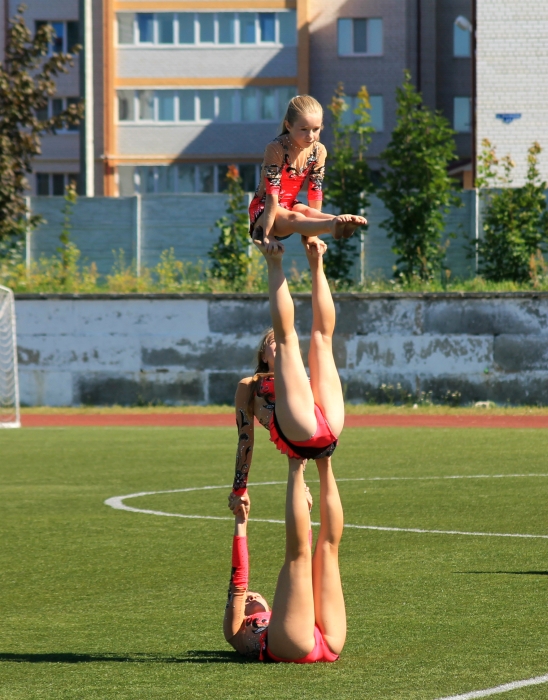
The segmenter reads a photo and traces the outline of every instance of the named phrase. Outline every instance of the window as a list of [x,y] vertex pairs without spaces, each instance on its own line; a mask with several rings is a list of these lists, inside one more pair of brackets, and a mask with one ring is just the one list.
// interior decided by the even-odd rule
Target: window
[[212,120],[215,114],[214,109],[214,91],[210,90],[198,90],[199,114],[199,120]]
[[384,114],[383,95],[370,95],[371,113],[371,125],[376,131],[381,132],[384,130]]
[[171,122],[175,121],[175,91],[168,90],[156,91],[156,96],[158,103],[158,121]]
[[276,90],[272,88],[263,88],[258,91],[259,95],[260,111],[260,120],[272,121],[277,119],[278,111],[276,101]]
[[36,116],[38,120],[43,121],[47,120],[49,117],[49,101],[47,102],[45,106],[41,108],[36,110]]
[[174,44],[174,14],[170,13],[161,13],[157,15],[158,19],[158,44]]
[[255,25],[255,20],[256,16],[255,13],[239,13],[240,29],[240,44],[252,44],[256,42]]
[[120,90],[117,92],[118,102],[118,121],[135,121],[134,95],[134,91],[126,90]]
[[141,90],[137,92],[139,109],[138,116],[139,120],[144,121],[150,121],[154,120],[154,93],[150,90]]
[[62,53],[64,49],[65,39],[66,35],[65,28],[65,24],[62,22],[51,22],[51,26],[53,27],[54,33],[52,41],[52,53]]
[[[142,45],[187,46],[201,44],[232,45],[239,44],[249,45],[253,44],[272,43],[285,46],[295,46],[297,42],[296,21],[296,10],[278,12],[198,12],[181,12],[176,14],[171,12],[137,12],[117,12],[117,34],[119,47],[136,44]],[[367,20],[371,37],[366,40],[374,43],[375,36],[373,23],[382,20]],[[375,52],[372,43],[367,53]]]
[[235,121],[234,116],[234,112],[235,90],[217,90],[218,100],[218,109],[217,116],[220,121],[228,122]]
[[[36,112],[37,119],[46,120],[52,117],[58,116],[70,106],[79,104],[81,101],[79,97],[58,97],[54,98],[50,98],[45,106]],[[61,129],[57,130],[57,134],[65,134],[69,132],[79,132],[79,124],[74,124]]]
[[157,193],[174,193],[176,190],[176,166],[170,165],[170,166],[157,167],[158,176],[157,181]]
[[[132,196],[137,192],[148,194],[216,193],[226,191],[227,187],[226,176],[228,168],[228,164],[194,163],[180,163],[171,165],[144,166],[122,165],[117,168],[119,196]],[[260,173],[260,164],[248,163],[237,166],[242,180],[243,187],[246,192],[251,192],[255,191]],[[52,182],[52,176],[40,173],[37,177],[37,189],[41,188],[39,193],[51,194]],[[65,178],[65,182],[77,176],[60,176]]]
[[471,32],[458,26],[455,22],[453,28],[453,53],[454,57],[471,57]]
[[195,188],[195,165],[179,164],[177,167],[177,178],[178,192],[186,193],[189,192],[194,192]]
[[135,13],[117,13],[118,39],[118,44],[122,45],[127,44],[134,44],[134,31]]
[[[370,124],[377,132],[382,132],[384,129],[383,96],[377,95],[378,96],[372,95],[369,98],[371,107],[370,114],[371,119]],[[342,121],[343,125],[351,125],[356,120],[356,116],[353,111],[357,106],[357,96],[345,96],[345,101],[349,108],[343,113]]]
[[[70,98],[66,98],[66,104],[67,108],[73,105],[77,105],[81,102],[80,98],[72,97],[68,97]],[[67,131],[72,132],[78,132],[79,130],[79,124],[72,124],[67,127]]]
[[289,101],[297,94],[295,87],[279,87],[278,90],[279,119],[283,118],[286,112]]
[[182,121],[195,121],[195,99],[193,90],[181,90],[179,93],[179,119]]
[[243,122],[252,122],[257,121],[257,91],[253,88],[246,88],[242,90],[241,103],[241,117]]
[[245,164],[239,166],[239,173],[242,180],[242,184],[244,191],[249,192],[253,192],[256,188],[258,183],[257,172],[257,166],[254,164]]
[[277,14],[279,26],[279,42],[283,45],[293,46],[297,44],[296,19],[296,15],[294,10]]
[[178,13],[179,37],[179,44],[195,44],[194,17],[194,13]]
[[51,100],[52,110],[52,116],[59,116],[63,111],[63,98],[54,98]]
[[66,188],[71,182],[77,182],[78,178],[78,174],[74,173],[36,173],[36,191],[38,196],[64,196]]
[[52,176],[52,194],[55,196],[63,196],[65,193],[65,174],[53,173]]
[[[227,188],[226,174],[229,166],[225,163],[174,163],[170,165],[118,165],[118,192],[121,197],[130,197],[139,192],[143,194],[187,194],[195,192],[225,192]],[[237,166],[242,180],[243,187],[246,192],[254,192],[257,186],[261,166],[254,163],[247,163]],[[39,194],[50,195],[53,187],[53,176],[43,173],[36,173],[36,188]],[[58,188],[61,182],[68,183],[70,179],[74,179],[76,175],[59,175],[57,183]]]
[[276,17],[275,13],[259,13],[260,41],[263,42],[276,42]]
[[[176,90],[162,89],[154,91],[150,90],[135,90],[122,89],[117,91],[118,121],[126,123],[146,122],[191,122],[216,120],[222,122],[278,122],[284,115],[289,101],[296,93],[295,87],[291,86],[257,88],[251,87],[243,89],[190,89]],[[52,112],[63,109],[63,99],[52,100]]]
[[67,29],[67,34],[66,32],[67,39],[66,46],[68,51],[71,52],[74,46],[79,43],[80,38],[79,35],[79,23],[76,21],[69,21],[66,23]]
[[215,191],[214,184],[214,165],[201,165],[197,167],[198,171],[198,192],[211,193]]
[[37,194],[41,196],[47,196],[50,194],[49,183],[49,178],[50,180],[49,174],[45,173],[36,173],[36,186]]
[[79,43],[79,23],[76,21],[58,21],[38,20],[34,23],[36,32],[41,27],[48,24],[52,26],[54,33],[52,41],[49,50],[49,54],[58,53],[67,53],[71,51],[75,45]]
[[214,13],[198,13],[199,39],[199,43],[214,43],[215,38],[214,23]]
[[453,127],[456,132],[463,133],[471,133],[471,97],[454,97],[453,122]]
[[383,51],[383,19],[363,19],[365,18],[354,19],[346,18],[338,20],[338,56],[366,55],[382,55]]
[[132,196],[135,192],[135,180],[136,170],[134,166],[122,166],[118,168],[118,184],[119,196],[123,197],[128,196]]
[[218,24],[219,38],[218,40],[220,44],[235,44],[235,13],[218,13]]
[[138,43],[154,43],[154,13],[137,13],[138,35]]

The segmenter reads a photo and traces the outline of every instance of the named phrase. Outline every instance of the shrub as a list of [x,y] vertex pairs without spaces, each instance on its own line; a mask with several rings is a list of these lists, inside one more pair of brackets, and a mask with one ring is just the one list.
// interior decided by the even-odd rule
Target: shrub
[[249,236],[249,221],[245,195],[237,167],[231,164],[226,175],[228,198],[226,210],[226,215],[215,222],[215,226],[220,230],[219,238],[208,254],[212,262],[211,269],[211,275],[228,283],[236,290],[242,289],[246,283],[246,278],[250,261],[249,248],[251,240]]
[[[369,195],[373,190],[370,172],[365,156],[374,129],[370,125],[370,108],[369,95],[364,85],[360,90],[357,97],[357,105],[353,112],[355,118],[351,124],[344,125],[344,114],[350,108],[345,99],[344,86],[339,83],[328,109],[332,115],[333,145],[330,151],[326,171],[326,181],[325,202],[333,205],[338,213],[362,214],[369,204]],[[355,263],[357,237],[331,241],[324,259],[326,275],[331,280],[347,285],[352,282],[352,269]]]
[[383,170],[383,184],[378,193],[391,215],[382,225],[394,243],[393,250],[397,257],[395,274],[407,281],[417,278],[427,280],[434,278],[438,272],[446,250],[441,244],[441,237],[444,230],[444,219],[451,206],[459,206],[460,200],[452,193],[456,183],[447,173],[448,164],[456,157],[454,133],[445,117],[426,108],[411,81],[410,73],[406,70],[403,86],[397,89],[397,123],[388,146],[381,155],[388,167]]
[[[512,187],[514,163],[509,155],[498,160],[495,147],[486,138],[482,144],[482,151],[479,158],[477,186],[481,188],[480,194],[482,209],[482,237],[477,244],[480,272],[486,279],[495,281],[510,280],[517,282],[525,282],[531,279],[538,287],[539,277],[545,277],[546,267],[542,254],[546,251],[548,240],[548,215],[546,199],[546,183],[542,180],[538,167],[538,157],[542,149],[536,141],[529,149],[527,161],[528,165],[525,183],[522,187]],[[503,188],[496,191],[497,186]]]

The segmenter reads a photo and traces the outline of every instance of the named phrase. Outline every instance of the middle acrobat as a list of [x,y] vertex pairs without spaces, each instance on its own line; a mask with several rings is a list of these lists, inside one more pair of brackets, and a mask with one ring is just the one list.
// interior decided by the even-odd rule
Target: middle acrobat
[[[260,182],[249,208],[250,222],[250,237],[265,246],[266,252],[283,251],[284,247],[280,241],[295,232],[310,239],[325,233],[331,233],[336,240],[350,237],[358,227],[367,223],[365,218],[351,214],[334,215],[321,212],[323,178],[325,171],[326,149],[318,140],[323,126],[323,109],[317,100],[307,95],[298,95],[289,102],[279,135],[267,145],[264,156]],[[308,206],[298,201],[296,197],[308,176]]]

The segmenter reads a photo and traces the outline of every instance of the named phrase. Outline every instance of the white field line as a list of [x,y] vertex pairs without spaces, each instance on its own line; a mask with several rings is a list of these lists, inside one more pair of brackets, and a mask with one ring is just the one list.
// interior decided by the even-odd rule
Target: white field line
[[525,687],[548,683],[548,674],[530,679],[512,682],[488,689],[470,692],[437,699],[438,700],[472,700],[477,698],[481,698],[504,693]]
[[[215,516],[182,514],[130,507],[123,502],[127,499],[169,493],[179,493],[211,490],[230,489],[232,484],[219,485],[136,493],[123,496],[112,497],[104,501],[104,504],[118,510],[168,517],[191,519],[220,520],[233,520],[233,516]],[[345,524],[345,528],[354,529],[425,534],[439,534],[471,536],[521,538],[536,539],[548,539],[548,535],[456,531],[432,530],[416,528],[404,528],[350,524]],[[439,479],[480,478],[505,478],[546,477],[548,474],[516,474],[514,475],[493,475],[430,477],[386,477],[337,479],[338,482],[347,481],[414,480]],[[249,482],[249,486],[285,485],[287,481],[270,481],[268,482]],[[285,520],[250,518],[250,521],[278,524],[284,524]],[[311,522],[313,526],[318,526],[320,522]],[[318,480],[307,480],[312,483]]]

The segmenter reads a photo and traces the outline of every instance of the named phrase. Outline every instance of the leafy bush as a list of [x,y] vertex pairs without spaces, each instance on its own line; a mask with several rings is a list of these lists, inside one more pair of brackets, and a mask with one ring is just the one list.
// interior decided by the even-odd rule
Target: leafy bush
[[[522,187],[512,187],[514,163],[509,155],[498,160],[495,147],[486,138],[482,143],[482,151],[479,158],[477,184],[480,188],[480,195],[483,213],[482,228],[483,235],[477,245],[480,272],[486,279],[495,281],[510,280],[517,282],[527,282],[530,278],[537,287],[541,277],[546,277],[546,266],[543,256],[547,249],[548,237],[548,215],[546,199],[546,183],[542,180],[538,167],[538,157],[542,149],[536,141],[529,149],[527,161],[528,165],[525,183]],[[496,186],[503,188],[497,192]]]
[[390,217],[381,224],[395,244],[392,249],[397,255],[396,276],[402,276],[404,280],[409,281],[416,277],[421,280],[429,280],[436,277],[446,251],[441,244],[445,216],[451,206],[459,206],[460,201],[454,194],[455,182],[447,173],[447,167],[456,156],[454,134],[446,118],[424,106],[421,96],[411,82],[410,72],[406,70],[403,86],[397,89],[397,123],[388,146],[381,155],[388,167],[383,170],[383,184],[378,194],[390,212]]
[[237,167],[230,165],[226,176],[228,197],[226,215],[215,222],[215,226],[220,230],[219,239],[213,246],[208,255],[212,261],[211,270],[212,277],[220,279],[229,284],[236,290],[243,289],[246,285],[246,280],[250,259],[249,251],[251,240],[249,236],[249,221],[245,195]]
[[[367,90],[363,85],[357,96],[357,105],[353,112],[355,118],[352,124],[343,125],[344,115],[350,106],[346,103],[343,83],[339,83],[328,109],[332,115],[333,145],[329,153],[326,171],[325,202],[333,205],[338,213],[362,214],[369,204],[369,195],[373,190],[370,172],[365,156],[374,129],[370,125],[370,113],[371,107]],[[344,287],[352,283],[352,269],[355,263],[357,236],[350,239],[331,240],[326,254],[324,258],[326,275],[331,280],[336,281]]]

